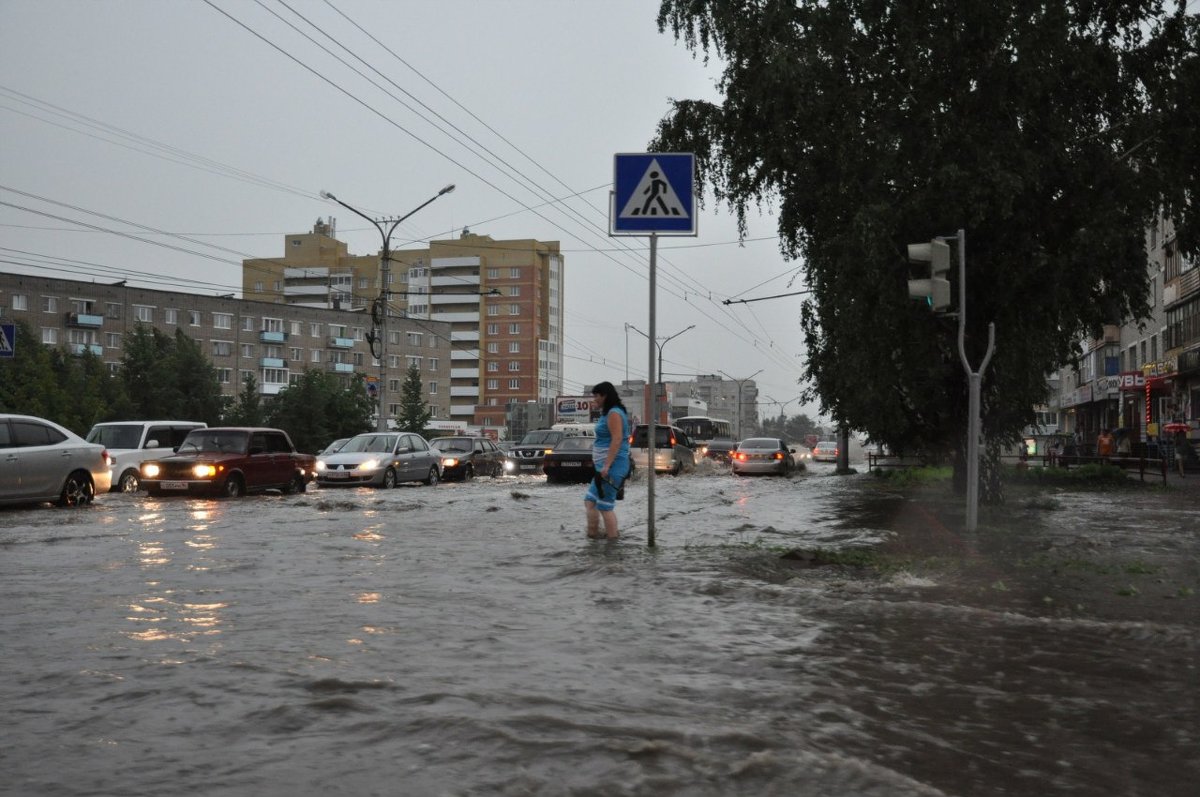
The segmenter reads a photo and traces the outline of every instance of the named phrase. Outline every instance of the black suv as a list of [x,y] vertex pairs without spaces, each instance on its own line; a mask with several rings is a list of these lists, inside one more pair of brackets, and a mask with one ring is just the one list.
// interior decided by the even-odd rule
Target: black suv
[[513,465],[512,473],[516,474],[529,473],[543,474],[543,461],[546,453],[552,450],[565,436],[564,432],[556,430],[535,430],[527,433],[518,444],[509,449],[508,456]]

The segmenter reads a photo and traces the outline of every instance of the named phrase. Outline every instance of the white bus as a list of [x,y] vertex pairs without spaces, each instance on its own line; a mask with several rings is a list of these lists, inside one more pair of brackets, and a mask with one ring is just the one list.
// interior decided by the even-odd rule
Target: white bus
[[708,444],[714,440],[733,440],[733,433],[731,421],[705,416],[686,416],[674,420],[673,424],[683,430],[696,445],[696,453],[703,457],[707,452]]

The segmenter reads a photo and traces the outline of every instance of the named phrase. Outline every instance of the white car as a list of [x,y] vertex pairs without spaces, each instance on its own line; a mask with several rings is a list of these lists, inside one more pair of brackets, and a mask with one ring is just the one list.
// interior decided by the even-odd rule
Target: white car
[[839,451],[837,443],[833,441],[820,441],[812,450],[812,460],[817,461],[837,462]]
[[163,458],[173,453],[193,429],[206,428],[205,422],[164,420],[160,421],[127,421],[98,423],[89,431],[86,441],[104,446],[112,459],[111,474],[111,490],[129,493],[136,492],[140,487],[140,466],[146,460]]
[[111,485],[110,458],[104,446],[90,443],[62,426],[35,416],[0,414],[0,504],[39,503],[53,501],[62,506],[76,506],[92,502],[97,492],[107,492]]

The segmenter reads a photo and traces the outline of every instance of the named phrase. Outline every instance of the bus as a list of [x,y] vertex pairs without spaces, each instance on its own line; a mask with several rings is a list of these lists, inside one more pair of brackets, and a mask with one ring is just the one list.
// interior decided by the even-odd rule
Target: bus
[[697,455],[704,456],[707,452],[708,444],[714,440],[733,440],[733,433],[731,421],[705,416],[686,416],[676,419],[673,423],[685,432],[697,445]]

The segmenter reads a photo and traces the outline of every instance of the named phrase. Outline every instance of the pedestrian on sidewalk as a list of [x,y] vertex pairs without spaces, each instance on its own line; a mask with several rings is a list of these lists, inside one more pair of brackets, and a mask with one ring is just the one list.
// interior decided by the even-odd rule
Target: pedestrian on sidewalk
[[1175,460],[1179,474],[1182,478],[1185,474],[1185,461],[1191,453],[1191,447],[1186,433],[1182,431],[1175,432],[1173,443]]
[[1109,429],[1106,428],[1101,430],[1097,440],[1097,456],[1104,460],[1106,460],[1113,455],[1114,439]]

